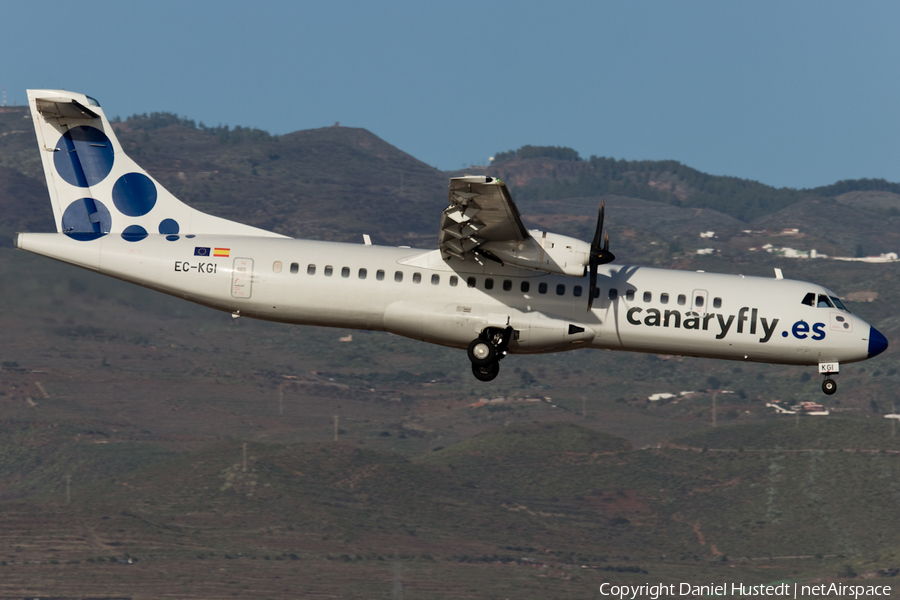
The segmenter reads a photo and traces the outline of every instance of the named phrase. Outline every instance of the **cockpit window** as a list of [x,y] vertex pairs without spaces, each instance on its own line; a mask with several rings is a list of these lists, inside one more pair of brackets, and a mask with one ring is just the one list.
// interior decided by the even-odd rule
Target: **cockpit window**
[[818,295],[817,307],[822,308],[830,308],[834,306],[828,296],[823,294]]
[[97,100],[89,96],[85,96],[89,106],[93,106],[98,107],[100,106]]
[[814,306],[815,304],[816,295],[813,293],[807,293],[803,299],[802,304],[810,306]]
[[840,298],[835,297],[831,296],[833,297],[830,297],[836,307],[847,312],[851,312],[847,308],[839,299]]

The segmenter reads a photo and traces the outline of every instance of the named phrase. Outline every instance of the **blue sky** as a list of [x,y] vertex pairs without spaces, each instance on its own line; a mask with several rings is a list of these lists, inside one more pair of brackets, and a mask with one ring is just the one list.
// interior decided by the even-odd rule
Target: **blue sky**
[[872,177],[900,182],[900,35],[900,2],[864,2],[589,1],[447,2],[200,2],[159,0],[152,3],[47,1],[0,3],[0,38],[3,50],[0,84],[7,89],[7,103],[24,103],[26,87],[65,88],[96,96],[110,116],[166,110],[209,124],[254,126],[276,133],[340,124],[365,128],[426,163],[447,170],[487,161],[487,156],[527,144],[570,146],[586,157],[593,155],[632,159],[673,159],[708,173],[753,179],[775,186],[812,187],[850,178]]

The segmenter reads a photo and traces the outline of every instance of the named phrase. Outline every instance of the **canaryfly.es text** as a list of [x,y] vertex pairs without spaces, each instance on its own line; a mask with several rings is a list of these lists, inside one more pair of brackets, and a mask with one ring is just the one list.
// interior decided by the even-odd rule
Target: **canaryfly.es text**
[[795,600],[799,598],[822,597],[848,598],[883,597],[890,596],[893,586],[879,585],[868,585],[833,583],[829,584],[807,585],[796,583],[764,584],[748,585],[741,583],[713,583],[697,585],[692,583],[683,582],[676,584],[664,584],[622,585],[603,583],[599,589],[601,596],[633,600],[644,598],[655,600],[661,597],[684,596],[696,597],[709,596],[720,596],[737,597],[741,596],[790,598]]
[[641,307],[632,307],[625,313],[629,324],[653,327],[668,327],[708,331],[712,327],[713,331],[717,330],[716,339],[724,339],[732,330],[737,334],[761,335],[758,342],[765,343],[769,341],[776,328],[779,319],[775,318],[770,321],[765,317],[761,317],[757,308],[744,307],[739,310],[737,315],[726,315],[714,313],[699,313],[695,311],[687,311],[682,314],[679,310],[661,310],[654,308],[645,309]]

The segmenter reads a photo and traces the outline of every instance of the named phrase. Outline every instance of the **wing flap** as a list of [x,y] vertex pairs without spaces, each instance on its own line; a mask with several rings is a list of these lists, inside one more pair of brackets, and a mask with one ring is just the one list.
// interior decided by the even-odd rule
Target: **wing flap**
[[443,211],[439,241],[440,252],[445,259],[474,260],[480,262],[486,259],[500,263],[546,272],[582,277],[587,259],[588,245],[578,240],[540,231],[540,242],[527,230],[504,182],[496,178],[484,176],[467,176],[450,179],[449,194],[450,205]]
[[450,180],[449,196],[450,204],[444,211],[442,217],[439,245],[443,254],[461,258],[483,244],[490,242],[508,242],[519,243],[531,237],[524,225],[505,184],[500,180],[492,177],[478,176],[457,177]]

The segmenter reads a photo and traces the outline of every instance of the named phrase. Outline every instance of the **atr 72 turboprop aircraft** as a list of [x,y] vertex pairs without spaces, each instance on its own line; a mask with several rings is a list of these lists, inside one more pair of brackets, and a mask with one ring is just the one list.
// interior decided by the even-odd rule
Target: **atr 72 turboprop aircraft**
[[825,394],[834,394],[840,364],[866,360],[884,351],[889,343],[879,331],[848,311],[836,294],[817,284],[783,279],[778,269],[773,279],[614,265],[608,235],[603,239],[603,206],[592,244],[549,232],[526,229],[504,182],[488,176],[469,176],[450,179],[449,204],[441,216],[438,250],[430,250],[300,240],[202,213],[179,201],[125,154],[98,102],[91,97],[62,90],[28,90],[28,98],[58,233],[18,233],[16,247],[241,316],[290,323],[385,331],[445,346],[466,349],[475,377],[486,382],[498,376],[500,360],[508,355],[596,348],[771,363],[819,366]]

